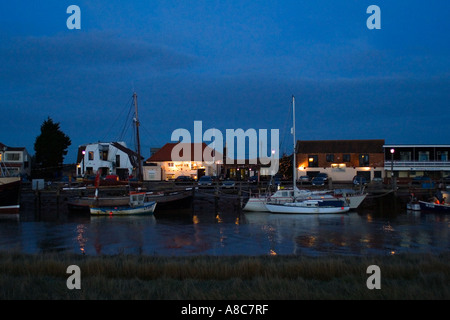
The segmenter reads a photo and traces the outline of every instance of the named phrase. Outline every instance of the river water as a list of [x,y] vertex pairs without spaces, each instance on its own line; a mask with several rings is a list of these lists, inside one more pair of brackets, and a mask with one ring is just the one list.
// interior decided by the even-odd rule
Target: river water
[[445,252],[450,249],[449,235],[450,225],[450,216],[408,211],[398,209],[398,213],[380,214],[378,210],[366,210],[341,214],[280,215],[263,212],[245,213],[208,212],[204,210],[199,214],[163,217],[156,216],[102,217],[91,217],[87,215],[58,215],[52,219],[38,219],[32,210],[21,213],[20,217],[0,217],[0,251],[12,251],[26,253],[56,252],[81,253],[89,255],[138,254],[166,256],[211,255],[300,255],[319,256],[332,254],[345,255],[389,255],[401,253],[436,253]]

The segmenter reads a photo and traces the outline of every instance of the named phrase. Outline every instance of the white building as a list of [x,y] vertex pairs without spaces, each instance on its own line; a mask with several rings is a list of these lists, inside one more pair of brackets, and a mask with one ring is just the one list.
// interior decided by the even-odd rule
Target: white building
[[77,174],[80,176],[95,175],[101,169],[101,176],[112,175],[117,175],[120,180],[127,180],[130,175],[136,177],[136,173],[138,165],[138,154],[134,151],[126,147],[125,142],[99,142],[79,146],[78,150],[77,167]]
[[31,171],[31,158],[25,147],[9,147],[0,142],[0,161],[1,175],[18,176],[25,176],[30,175]]

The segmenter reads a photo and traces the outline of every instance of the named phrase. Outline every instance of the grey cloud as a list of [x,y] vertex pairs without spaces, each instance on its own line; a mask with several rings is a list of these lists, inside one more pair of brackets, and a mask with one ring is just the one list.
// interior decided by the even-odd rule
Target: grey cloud
[[149,70],[157,72],[186,69],[195,64],[195,57],[177,52],[165,46],[150,43],[146,41],[117,37],[110,33],[97,32],[75,34],[65,33],[50,37],[26,37],[9,39],[0,43],[0,79],[10,81],[14,79],[19,80],[30,78],[41,78],[49,73],[53,76],[58,72],[69,72],[73,74],[81,70],[89,70],[96,71],[103,69],[113,71],[124,67],[139,70]]

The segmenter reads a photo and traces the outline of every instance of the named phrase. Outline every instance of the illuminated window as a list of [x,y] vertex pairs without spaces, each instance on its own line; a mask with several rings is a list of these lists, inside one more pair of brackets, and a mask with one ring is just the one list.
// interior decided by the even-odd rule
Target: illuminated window
[[369,154],[360,154],[359,157],[359,165],[360,167],[365,166],[369,166]]
[[309,155],[308,158],[308,167],[318,167],[318,156],[316,155]]

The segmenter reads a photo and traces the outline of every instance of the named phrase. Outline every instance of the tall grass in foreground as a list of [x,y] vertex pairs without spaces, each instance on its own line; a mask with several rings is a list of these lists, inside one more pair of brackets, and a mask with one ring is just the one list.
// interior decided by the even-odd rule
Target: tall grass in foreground
[[[450,299],[450,292],[448,286],[450,278],[450,253],[436,255],[418,254],[366,257],[347,257],[261,256],[253,257],[243,256],[223,257],[207,256],[185,257],[162,257],[127,255],[103,256],[88,256],[61,254],[43,254],[29,255],[13,253],[0,253],[0,299],[202,299],[256,299],[260,300],[299,299]],[[81,290],[69,290],[66,285],[66,281],[69,276],[66,272],[68,265],[78,265],[81,270]],[[374,264],[381,268],[381,290],[369,290],[366,285],[367,278],[371,275],[366,273],[367,267]]]

